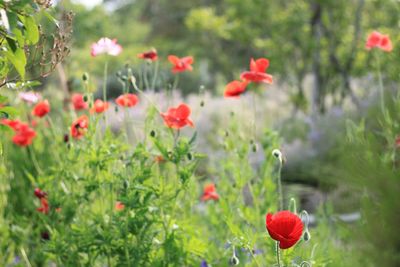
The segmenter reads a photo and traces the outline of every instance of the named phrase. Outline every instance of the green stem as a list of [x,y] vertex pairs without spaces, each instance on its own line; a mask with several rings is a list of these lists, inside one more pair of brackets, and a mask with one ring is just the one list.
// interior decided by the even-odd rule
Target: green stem
[[156,109],[158,113],[162,113],[161,112],[157,107],[153,101],[140,89],[138,87],[135,82],[131,82],[131,83],[136,91],[145,97],[148,102]]
[[148,64],[149,63],[145,62],[144,67],[143,79],[145,84],[146,92],[149,88],[148,73]]
[[[103,89],[103,101],[106,102],[107,100],[107,83],[108,67],[108,61],[106,61],[105,64],[104,68],[104,72]],[[107,126],[107,119],[106,114],[104,111],[104,115],[105,129]]]
[[249,247],[246,248],[249,250],[249,251],[254,261],[256,266],[260,267],[260,265],[257,260],[257,259],[254,254],[252,249]]
[[159,66],[159,61],[157,60],[155,64],[155,68],[153,77],[151,87],[152,90],[155,90],[155,84],[157,79]]
[[282,165],[282,161],[283,160],[279,159],[278,177],[277,178],[278,194],[279,206],[279,210],[283,210],[283,193],[282,188],[281,175]]
[[279,267],[283,266],[281,264],[280,254],[279,243],[280,242],[276,241],[276,254],[278,267]]
[[384,115],[385,109],[384,90],[383,85],[383,81],[382,77],[381,68],[380,59],[378,55],[376,55],[377,66],[378,70],[379,90],[380,90],[380,100],[381,110]]

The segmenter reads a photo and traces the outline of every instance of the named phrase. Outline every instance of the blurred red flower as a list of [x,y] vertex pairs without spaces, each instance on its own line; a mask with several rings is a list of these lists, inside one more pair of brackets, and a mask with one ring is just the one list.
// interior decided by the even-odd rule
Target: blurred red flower
[[84,101],[84,98],[82,94],[76,93],[72,95],[72,102],[74,109],[74,110],[78,111],[80,110],[84,110],[88,108],[88,104]]
[[393,48],[389,35],[384,35],[377,31],[373,31],[368,37],[365,46],[367,50],[371,50],[373,48],[378,48],[386,52],[391,52]]
[[131,107],[135,106],[138,102],[138,98],[137,96],[133,94],[128,93],[126,94],[121,95],[116,99],[116,103],[120,106],[125,107]]
[[155,50],[154,48],[150,50],[139,54],[138,55],[137,54],[138,58],[144,59],[148,59],[152,61],[156,61],[158,59],[158,55],[156,49]]
[[269,84],[273,84],[273,77],[265,72],[268,69],[269,65],[269,60],[265,58],[260,58],[256,60],[252,58],[250,62],[250,71],[246,71],[241,74],[241,79],[245,81],[260,83],[261,82]]
[[33,140],[36,136],[36,132],[31,128],[29,126],[27,123],[20,122],[19,120],[13,120],[3,119],[0,124],[6,125],[13,129],[15,133],[15,134],[12,139],[12,140],[16,145],[21,146],[27,146],[31,144]]
[[106,111],[109,107],[109,103],[107,102],[105,102],[99,99],[98,99],[94,102],[94,106],[91,109],[91,113],[102,113]]
[[166,126],[170,128],[179,129],[184,127],[187,125],[193,127],[194,125],[192,121],[189,117],[191,113],[191,110],[189,106],[185,104],[180,104],[178,107],[174,108],[169,108],[167,112],[165,113],[160,113],[163,118]]
[[295,214],[289,211],[281,211],[274,214],[268,213],[266,216],[266,227],[272,239],[273,239],[279,242],[279,247],[282,249],[287,249],[295,245],[299,240],[302,235],[303,229],[303,224],[300,218]]
[[215,184],[212,183],[210,184],[205,185],[203,192],[203,194],[201,198],[202,201],[213,200],[217,200],[219,199],[219,195],[217,194]]
[[37,198],[41,199],[47,196],[47,193],[43,191],[39,188],[35,188],[34,193]]
[[125,206],[122,202],[118,201],[117,201],[115,205],[115,209],[116,211],[120,211],[124,210]]
[[42,118],[43,117],[50,112],[50,105],[48,101],[46,100],[44,100],[35,105],[35,106],[32,111],[32,115],[38,117]]
[[169,55],[168,58],[168,59],[172,65],[173,64],[172,72],[175,73],[187,71],[192,71],[193,69],[192,65],[194,61],[193,57],[189,56],[181,58],[176,57],[178,56],[173,55]]
[[76,139],[79,139],[83,137],[87,131],[89,123],[89,120],[87,116],[86,115],[82,115],[73,122],[71,126],[70,133],[71,131],[71,136]]
[[248,82],[246,81],[232,81],[226,85],[224,95],[226,97],[238,97],[243,93],[244,93],[248,84]]
[[37,212],[38,211],[44,214],[48,214],[50,209],[49,207],[48,200],[44,197],[40,199],[41,203],[41,207],[37,208]]

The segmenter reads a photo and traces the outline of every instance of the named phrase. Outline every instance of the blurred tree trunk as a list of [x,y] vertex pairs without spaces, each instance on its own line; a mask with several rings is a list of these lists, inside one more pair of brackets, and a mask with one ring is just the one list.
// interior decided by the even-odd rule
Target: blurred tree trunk
[[321,57],[320,52],[321,48],[322,26],[321,18],[322,8],[319,2],[314,2],[311,6],[312,11],[311,26],[311,30],[312,38],[314,43],[313,56],[312,70],[314,81],[312,91],[312,97],[311,101],[312,114],[314,115],[320,112],[323,113],[324,111],[323,96],[322,92],[323,88],[321,70]]

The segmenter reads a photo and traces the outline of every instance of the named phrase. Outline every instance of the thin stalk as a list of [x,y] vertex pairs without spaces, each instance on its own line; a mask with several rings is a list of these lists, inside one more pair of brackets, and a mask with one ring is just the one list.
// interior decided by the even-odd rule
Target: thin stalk
[[282,161],[283,160],[279,159],[279,165],[278,172],[277,183],[279,206],[279,210],[283,210],[283,193],[282,188],[281,175],[282,165]]
[[155,68],[153,77],[151,85],[151,89],[155,91],[155,85],[158,75],[159,65],[159,61],[157,60],[155,64]]
[[384,93],[383,82],[381,70],[380,58],[376,53],[376,57],[378,72],[379,87],[380,93],[380,100],[381,110],[384,115],[385,112],[385,106]]
[[148,73],[148,64],[149,63],[145,62],[144,66],[143,79],[145,84],[146,92],[149,88]]
[[280,254],[279,243],[280,242],[276,241],[276,254],[278,267],[279,267],[283,266],[281,264]]
[[[107,100],[107,83],[108,67],[108,61],[105,62],[104,71],[103,88],[103,101],[106,102]],[[105,115],[104,113],[105,125],[107,125],[107,119]]]
[[261,266],[257,260],[257,259],[254,254],[252,249],[249,247],[246,248],[249,250],[249,251],[254,261],[256,266],[260,267]]
[[157,107],[153,101],[140,89],[138,87],[135,82],[131,82],[131,83],[136,91],[144,96],[149,103],[156,109],[158,113],[162,113],[161,112]]

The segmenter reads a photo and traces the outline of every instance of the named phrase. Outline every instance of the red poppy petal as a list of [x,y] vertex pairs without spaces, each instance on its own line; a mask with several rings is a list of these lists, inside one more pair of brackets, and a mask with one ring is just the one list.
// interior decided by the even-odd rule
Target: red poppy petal
[[183,63],[191,65],[189,64],[193,64],[194,60],[193,57],[189,56],[185,57],[184,56],[181,60]]
[[191,113],[191,111],[190,107],[185,104],[180,104],[176,110],[176,115],[178,118],[185,119],[189,117]]
[[265,58],[260,58],[255,61],[256,67],[258,72],[265,72],[269,66],[269,60]]
[[168,58],[168,59],[172,64],[176,65],[178,64],[180,60],[177,56],[173,55],[169,55]]

